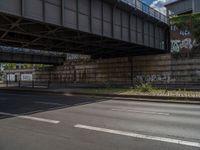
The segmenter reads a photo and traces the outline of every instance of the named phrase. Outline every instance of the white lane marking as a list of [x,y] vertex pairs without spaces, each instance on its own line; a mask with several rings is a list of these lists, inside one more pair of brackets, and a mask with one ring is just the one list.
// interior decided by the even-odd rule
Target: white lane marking
[[36,101],[35,103],[41,104],[50,105],[63,106],[64,104],[57,103],[47,102]]
[[159,115],[163,115],[168,116],[171,114],[169,113],[156,112],[150,111],[141,111],[137,110],[125,109],[110,109],[113,111],[128,112],[139,113],[148,114]]
[[24,115],[12,114],[10,113],[0,112],[0,115],[4,115],[13,117],[17,117],[18,118],[31,120],[36,121],[44,122],[48,123],[57,124],[61,122],[59,121],[53,120],[41,118],[28,116]]
[[96,127],[84,125],[78,124],[73,127],[78,128],[90,130],[101,132],[114,134],[119,135],[127,136],[135,138],[137,138],[151,140],[165,142],[170,143],[182,145],[194,147],[199,147],[200,149],[200,143],[196,142],[185,141],[176,139],[161,137],[147,135],[134,133],[132,132],[128,132],[116,130],[109,129]]

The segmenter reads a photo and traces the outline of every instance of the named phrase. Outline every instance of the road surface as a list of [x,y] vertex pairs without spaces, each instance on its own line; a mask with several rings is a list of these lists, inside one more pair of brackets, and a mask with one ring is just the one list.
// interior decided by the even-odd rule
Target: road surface
[[2,92],[0,90],[0,150],[135,150],[200,150],[200,105],[171,104],[163,103],[158,103],[127,101],[119,100],[115,98],[101,98],[74,96],[64,96],[41,94],[10,93]]

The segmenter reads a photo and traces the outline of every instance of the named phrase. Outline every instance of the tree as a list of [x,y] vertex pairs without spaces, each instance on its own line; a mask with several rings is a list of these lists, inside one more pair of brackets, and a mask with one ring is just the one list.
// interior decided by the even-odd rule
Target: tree
[[3,77],[3,71],[0,70],[0,81],[2,81]]
[[187,29],[191,31],[191,32],[194,36],[197,41],[200,42],[200,13],[197,13],[193,14],[189,14],[177,16],[170,18],[171,23],[172,25],[176,25],[178,28],[182,30]]
[[7,70],[16,69],[16,64],[14,63],[7,63],[4,65],[4,69]]

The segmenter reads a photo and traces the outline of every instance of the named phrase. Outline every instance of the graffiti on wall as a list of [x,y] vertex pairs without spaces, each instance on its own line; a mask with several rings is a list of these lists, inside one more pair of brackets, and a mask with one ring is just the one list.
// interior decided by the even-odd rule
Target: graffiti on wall
[[172,52],[179,52],[183,49],[191,50],[195,47],[198,46],[198,45],[195,39],[194,40],[190,38],[186,38],[182,40],[171,40],[171,48]]
[[196,40],[194,38],[192,34],[189,30],[185,29],[186,30],[179,30],[176,26],[172,26],[171,29],[171,51],[173,52],[177,52],[175,53],[183,51],[186,52],[190,52],[193,48],[198,46],[198,44]]
[[189,30],[180,30],[179,34],[180,32],[180,35],[184,36],[188,36],[189,35],[190,37],[191,33]]
[[171,77],[171,74],[169,73],[162,73],[160,74],[154,74],[144,75],[146,74],[142,75],[137,75],[135,76],[135,80],[139,82],[166,82],[168,83],[172,81],[175,81],[175,79]]

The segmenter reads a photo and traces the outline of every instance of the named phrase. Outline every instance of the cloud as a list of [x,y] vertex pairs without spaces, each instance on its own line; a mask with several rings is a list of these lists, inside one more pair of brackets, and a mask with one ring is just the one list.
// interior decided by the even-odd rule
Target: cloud
[[150,6],[154,8],[160,12],[164,14],[166,14],[166,8],[164,6],[165,4],[176,1],[177,0],[155,0],[155,2],[154,0]]

